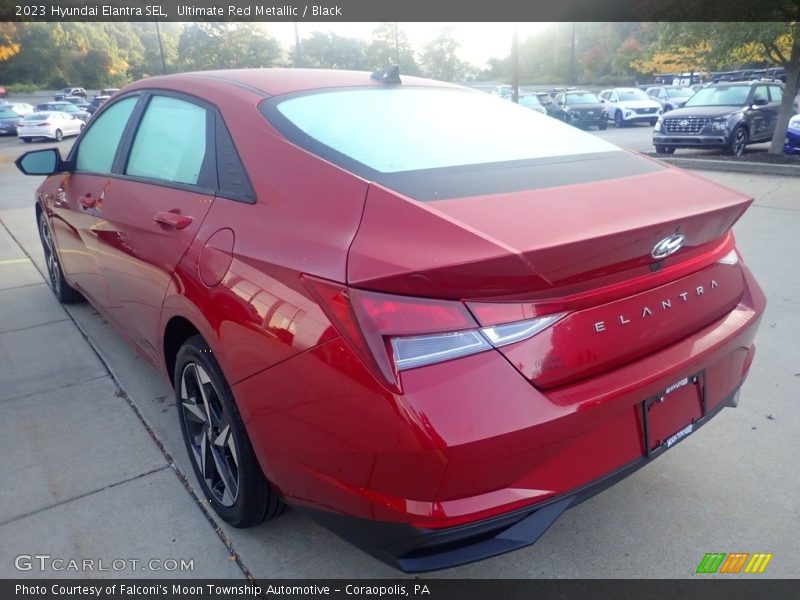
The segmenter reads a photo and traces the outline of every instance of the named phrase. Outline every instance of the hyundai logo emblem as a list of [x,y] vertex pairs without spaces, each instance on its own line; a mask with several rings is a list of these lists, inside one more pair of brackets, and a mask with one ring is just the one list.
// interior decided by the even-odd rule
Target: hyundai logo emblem
[[673,234],[656,243],[651,252],[651,256],[656,260],[660,260],[678,251],[682,246],[685,240],[685,236],[682,234]]
[[685,128],[686,127],[689,125],[689,121],[685,119],[684,119],[679,122],[679,124],[680,126]]

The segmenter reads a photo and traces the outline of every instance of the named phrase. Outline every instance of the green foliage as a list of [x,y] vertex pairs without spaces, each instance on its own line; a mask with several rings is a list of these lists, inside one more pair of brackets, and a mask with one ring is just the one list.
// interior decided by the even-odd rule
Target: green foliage
[[280,46],[258,23],[223,24],[219,23],[195,24],[184,27],[177,23],[159,23],[160,42],[155,23],[96,22],[90,23],[66,22],[62,23],[19,23],[12,29],[5,24],[0,24],[0,81],[12,81],[49,87],[82,86],[87,88],[118,87],[139,78],[184,70],[271,66],[283,55]]
[[30,94],[35,92],[39,90],[41,87],[35,84],[19,83],[13,83],[9,84],[5,84],[4,86],[10,94]]
[[468,65],[458,58],[458,51],[461,44],[455,39],[452,28],[445,28],[440,34],[424,47],[421,57],[422,72],[429,78],[445,81],[455,81],[464,79],[468,71]]
[[314,68],[330,68],[356,70],[369,70],[370,66],[366,54],[366,46],[364,42],[355,38],[342,36],[332,33],[314,32],[300,44],[298,60],[299,66]]
[[265,31],[260,23],[242,23],[198,22],[186,26],[180,36],[176,52],[181,57],[180,68],[191,71],[218,69],[270,67],[281,57],[281,49],[279,43]]
[[420,69],[415,58],[414,52],[404,32],[398,28],[397,23],[382,23],[373,31],[372,39],[365,49],[368,70],[376,70],[394,64],[399,64],[401,74],[412,75],[420,75]]

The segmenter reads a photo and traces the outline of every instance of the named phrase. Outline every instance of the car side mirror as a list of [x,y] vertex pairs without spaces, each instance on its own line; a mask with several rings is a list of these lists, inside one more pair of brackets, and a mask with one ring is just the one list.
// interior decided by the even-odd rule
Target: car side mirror
[[30,175],[50,175],[68,170],[67,169],[67,164],[62,160],[59,149],[53,148],[26,152],[15,161],[16,166],[23,174]]
[[767,99],[763,98],[755,98],[753,101],[753,106],[764,106],[768,104],[768,103]]

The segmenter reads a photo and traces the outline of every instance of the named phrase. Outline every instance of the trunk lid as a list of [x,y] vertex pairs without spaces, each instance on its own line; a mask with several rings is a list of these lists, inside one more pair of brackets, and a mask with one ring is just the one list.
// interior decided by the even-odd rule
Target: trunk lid
[[[735,191],[652,161],[657,168],[619,179],[607,173],[599,180],[475,196],[452,197],[434,202],[421,202],[379,184],[370,185],[363,219],[348,256],[348,285],[362,289],[410,296],[465,301],[481,326],[489,324],[477,306],[520,303],[520,314],[537,316],[566,311],[569,315],[534,338],[499,349],[517,369],[537,385],[550,388],[617,366],[686,336],[734,309],[745,287],[738,265],[714,265],[734,247],[730,229],[753,200]],[[658,242],[677,233],[686,237],[682,249],[658,261],[650,255]]]
[[399,294],[462,300],[494,298],[504,300],[545,298],[568,295],[651,273],[654,268],[651,252],[657,242],[677,232],[685,236],[684,247],[655,266],[664,268],[693,259],[717,247],[753,200],[737,192],[676,169],[666,168],[640,175],[577,184],[425,202],[420,202],[373,183],[368,193],[362,223],[350,249],[348,263],[348,283],[356,287]]

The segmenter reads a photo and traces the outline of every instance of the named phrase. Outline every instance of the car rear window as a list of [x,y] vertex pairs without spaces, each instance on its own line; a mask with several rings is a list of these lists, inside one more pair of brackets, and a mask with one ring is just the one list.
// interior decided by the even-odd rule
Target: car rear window
[[[277,99],[273,109],[288,123],[310,139],[320,150],[319,145],[380,173],[395,173],[452,167],[619,151],[616,147],[596,137],[518,105],[479,91],[411,87],[363,88],[307,93]],[[261,108],[269,118],[271,113],[269,104]]]

